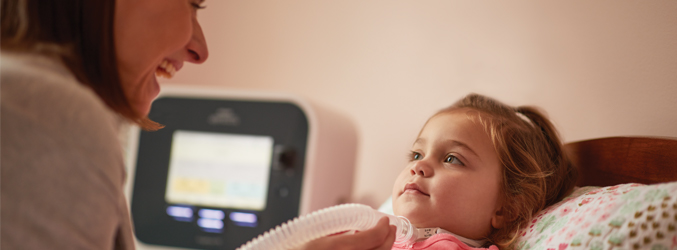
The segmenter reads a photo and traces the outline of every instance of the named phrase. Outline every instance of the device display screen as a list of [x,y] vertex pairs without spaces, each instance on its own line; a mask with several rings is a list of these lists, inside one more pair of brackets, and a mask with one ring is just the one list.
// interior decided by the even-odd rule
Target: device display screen
[[261,136],[176,130],[173,134],[170,157],[168,178],[165,196],[165,200],[169,203],[225,208],[253,210],[261,211],[265,208],[269,181],[269,175],[273,149],[273,138],[269,136]]

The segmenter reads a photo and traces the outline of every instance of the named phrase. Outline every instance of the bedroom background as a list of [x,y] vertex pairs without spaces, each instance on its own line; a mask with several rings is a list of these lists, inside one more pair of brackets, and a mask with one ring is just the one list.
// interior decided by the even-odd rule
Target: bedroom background
[[677,136],[677,0],[629,1],[590,1],[542,2],[538,1],[374,0],[319,1],[313,0],[208,0],[199,16],[210,50],[210,57],[205,64],[198,66],[186,64],[182,72],[166,83],[206,86],[294,94],[337,111],[350,118],[359,132],[355,177],[351,201],[376,207],[389,197],[396,176],[405,164],[409,148],[426,119],[432,114],[470,92],[485,94],[512,105],[536,105],[546,110],[566,142],[610,136]]

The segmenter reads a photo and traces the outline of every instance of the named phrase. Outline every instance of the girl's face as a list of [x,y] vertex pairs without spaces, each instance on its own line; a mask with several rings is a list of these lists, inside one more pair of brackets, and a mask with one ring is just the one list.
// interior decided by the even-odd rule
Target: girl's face
[[396,180],[393,190],[393,207],[395,214],[406,217],[418,228],[439,227],[461,236],[472,239],[482,239],[490,234],[492,227],[500,228],[503,222],[501,207],[502,201],[500,193],[501,189],[502,172],[498,157],[491,140],[480,123],[471,120],[479,114],[466,108],[434,115],[424,127],[413,145],[409,163]]
[[145,115],[149,112],[151,103],[159,92],[160,88],[156,78],[156,73],[170,77],[183,66],[184,61],[195,63],[202,63],[208,58],[208,52],[205,40],[200,26],[196,18],[197,11],[204,0],[117,0],[115,13],[114,32],[120,78],[124,92],[135,110]]

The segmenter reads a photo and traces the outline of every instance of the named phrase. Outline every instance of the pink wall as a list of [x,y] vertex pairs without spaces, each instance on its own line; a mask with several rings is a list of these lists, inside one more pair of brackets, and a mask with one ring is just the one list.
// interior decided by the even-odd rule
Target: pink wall
[[567,141],[618,135],[677,136],[677,0],[628,1],[489,1],[413,0],[208,0],[206,9],[199,13],[211,53],[208,61],[201,66],[188,65],[172,80],[166,81],[172,83],[220,86],[241,89],[289,92],[323,104],[352,117],[359,133],[359,143],[353,201],[376,206],[389,196],[395,177],[404,166],[409,148],[421,126],[431,114],[470,92],[485,94],[514,105],[531,104],[545,108]]

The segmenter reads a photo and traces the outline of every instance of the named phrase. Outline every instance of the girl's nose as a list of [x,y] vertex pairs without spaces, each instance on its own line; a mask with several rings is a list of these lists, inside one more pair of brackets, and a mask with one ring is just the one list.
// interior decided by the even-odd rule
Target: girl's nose
[[410,170],[411,175],[419,175],[422,177],[432,177],[434,173],[434,172],[433,168],[429,166],[427,162],[422,160],[419,160],[414,163]]

